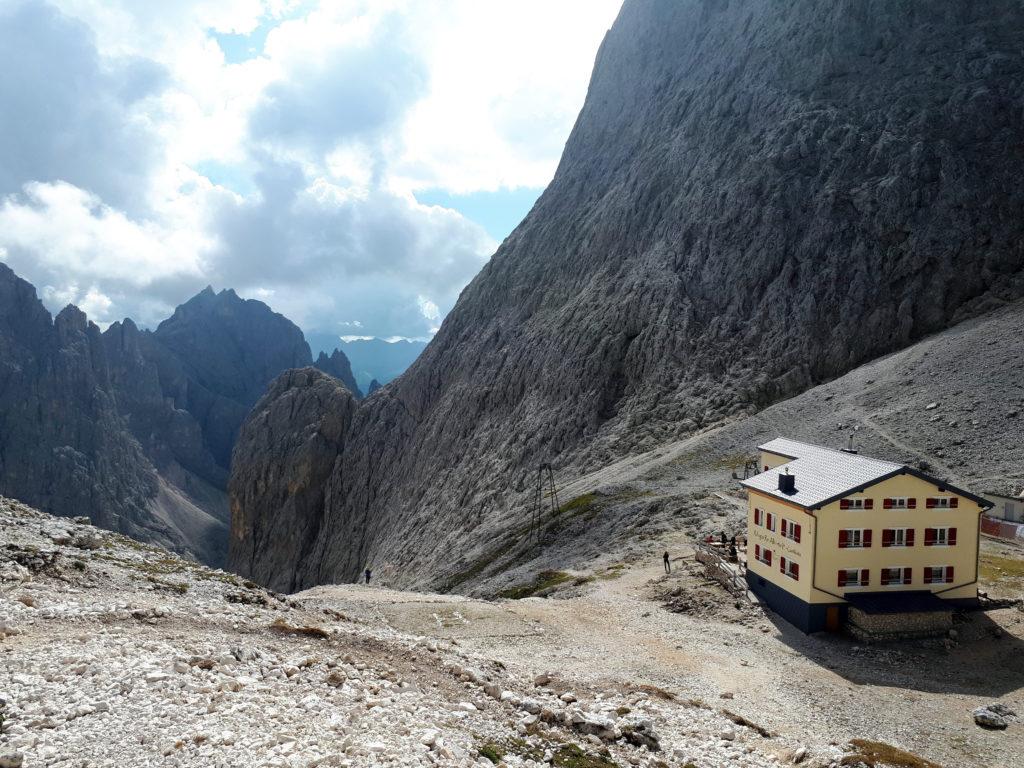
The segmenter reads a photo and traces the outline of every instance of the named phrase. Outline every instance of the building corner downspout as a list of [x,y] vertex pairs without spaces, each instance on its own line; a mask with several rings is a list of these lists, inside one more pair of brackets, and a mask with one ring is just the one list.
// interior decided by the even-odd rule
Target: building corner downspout
[[813,553],[812,578],[812,590],[820,591],[831,596],[836,598],[844,603],[846,602],[845,598],[828,590],[819,588],[816,582],[816,575],[818,560],[818,547],[817,549],[819,521],[816,514],[812,509],[807,511],[815,520],[814,530]]

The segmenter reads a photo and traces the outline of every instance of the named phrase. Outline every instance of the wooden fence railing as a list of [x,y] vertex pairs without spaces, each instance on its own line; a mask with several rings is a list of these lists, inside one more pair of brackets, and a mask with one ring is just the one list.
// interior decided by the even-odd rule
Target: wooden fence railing
[[734,570],[730,565],[724,554],[715,547],[698,541],[695,545],[695,559],[704,565],[706,574],[717,581],[732,593],[745,596],[747,589],[746,580],[739,574],[739,568]]

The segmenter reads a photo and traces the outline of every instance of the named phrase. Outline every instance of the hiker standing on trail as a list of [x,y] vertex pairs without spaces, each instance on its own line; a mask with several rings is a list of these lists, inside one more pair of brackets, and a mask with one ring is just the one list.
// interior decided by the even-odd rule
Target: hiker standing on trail
[[671,573],[671,569],[670,558],[668,551],[665,551],[663,557],[664,567],[666,575],[667,574]]
[[365,582],[367,585],[370,583],[371,577],[371,572],[370,568],[366,568],[365,573]]

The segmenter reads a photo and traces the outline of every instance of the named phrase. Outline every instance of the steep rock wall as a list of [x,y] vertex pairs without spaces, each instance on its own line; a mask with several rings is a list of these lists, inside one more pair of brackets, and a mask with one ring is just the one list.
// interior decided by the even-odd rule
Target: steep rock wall
[[[463,294],[438,334],[409,371],[357,409],[328,485],[318,536],[292,558],[275,561],[274,583],[310,584],[354,579],[368,560],[397,584],[447,584],[523,524],[528,475],[542,461],[552,461],[564,477],[763,406],[1024,293],[1024,188],[1018,182],[1024,167],[1024,7],[1018,2],[963,3],[956,0],[856,0],[755,3],[738,0],[628,0],[598,53],[588,96],[550,187]],[[239,507],[247,519],[245,483],[239,483]],[[258,557],[272,557],[275,544],[267,541]],[[231,555],[231,564],[245,573],[246,563]]]

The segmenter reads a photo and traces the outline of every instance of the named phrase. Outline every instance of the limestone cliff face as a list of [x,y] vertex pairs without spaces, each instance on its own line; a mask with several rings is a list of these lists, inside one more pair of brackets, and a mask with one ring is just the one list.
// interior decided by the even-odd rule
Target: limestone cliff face
[[[522,523],[515,513],[526,471],[549,459],[564,476],[759,407],[1024,293],[1024,200],[1021,116],[1024,111],[1024,6],[1013,0],[978,3],[938,0],[754,3],[737,0],[627,0],[597,57],[588,96],[550,187],[463,294],[434,340],[408,372],[357,409],[328,484],[319,534],[271,577],[298,585],[355,578],[369,558],[401,584],[438,584]],[[256,558],[271,557],[275,545],[268,540]],[[474,511],[486,500],[491,511],[478,521]]]
[[99,329],[78,309],[70,305],[53,320],[37,297],[34,288],[0,262],[0,495],[17,497],[59,514],[88,516],[98,524],[167,545],[180,544],[168,526],[147,514],[148,500],[156,493],[157,477],[138,444],[126,430],[119,415]]
[[315,546],[324,517],[324,502],[330,490],[331,478],[357,406],[355,397],[338,379],[313,368],[287,371],[274,381],[249,415],[234,451],[231,487],[231,554],[233,567],[276,590],[290,591],[298,587],[291,564]]

